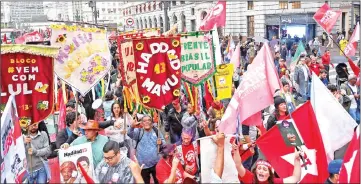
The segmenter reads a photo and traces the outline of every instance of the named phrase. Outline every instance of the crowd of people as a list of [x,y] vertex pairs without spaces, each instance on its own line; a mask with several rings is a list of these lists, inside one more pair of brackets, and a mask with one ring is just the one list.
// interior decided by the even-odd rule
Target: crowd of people
[[[68,100],[66,107],[65,128],[58,131],[56,138],[55,145],[52,145],[43,122],[33,124],[29,127],[30,135],[24,137],[25,143],[30,143],[32,148],[26,147],[27,160],[31,162],[29,178],[29,183],[46,183],[49,179],[47,175],[48,166],[43,161],[52,155],[56,155],[58,149],[68,149],[72,146],[90,142],[93,156],[92,160],[95,176],[91,178],[94,182],[105,183],[196,183],[201,181],[200,175],[201,169],[200,154],[208,154],[201,153],[198,138],[210,136],[217,147],[217,156],[210,178],[217,183],[221,183],[224,170],[224,155],[225,135],[218,131],[218,126],[230,100],[214,100],[208,109],[196,109],[184,95],[170,104],[159,114],[160,126],[152,114],[140,114],[136,110],[131,113],[124,106],[124,100],[121,76],[118,70],[118,60],[114,59],[112,70],[112,77],[107,78],[111,84],[103,98],[100,92],[100,86],[95,86],[95,94],[89,93],[84,96],[74,94],[69,86],[65,89],[66,95],[62,91],[60,81],[58,85],[58,99],[65,95]],[[233,159],[237,169],[239,180],[243,183],[296,183],[300,181],[301,173],[300,152],[295,152],[293,174],[286,178],[279,178],[272,166],[267,160],[260,159],[259,149],[254,142],[262,135],[263,129],[268,130],[274,126],[277,121],[285,119],[289,113],[310,99],[310,87],[312,72],[319,76],[322,81],[354,119],[359,123],[360,102],[359,89],[356,84],[358,78],[347,71],[347,66],[340,64],[336,67],[339,80],[334,85],[329,80],[329,70],[332,66],[329,49],[324,53],[319,53],[318,47],[322,47],[327,36],[322,35],[322,45],[316,37],[311,45],[305,47],[312,47],[309,53],[300,55],[293,72],[287,63],[287,57],[292,56],[297,48],[296,43],[289,49],[286,43],[273,42],[267,43],[257,43],[251,40],[240,43],[241,62],[233,76],[233,92],[241,84],[243,74],[251,64],[262,44],[271,44],[274,54],[274,63],[283,87],[274,93],[274,104],[263,111],[264,127],[242,125],[241,141],[233,141],[232,151]],[[71,167],[65,164],[60,166],[60,174],[66,183],[87,183],[86,176],[72,176]],[[336,183],[341,165],[339,160],[330,162],[329,168],[330,176],[327,183]],[[226,58],[226,48],[229,38],[223,38],[221,48],[222,55]],[[112,57],[117,58],[116,44],[112,44]],[[251,149],[251,155],[243,161],[243,152]],[[94,99],[101,99],[99,105],[94,109]],[[80,161],[86,167],[90,162],[85,159]]]

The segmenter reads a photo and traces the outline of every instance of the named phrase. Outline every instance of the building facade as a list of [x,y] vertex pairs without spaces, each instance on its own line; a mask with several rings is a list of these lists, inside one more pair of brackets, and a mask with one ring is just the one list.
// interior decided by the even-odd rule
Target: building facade
[[[233,1],[227,1],[227,17],[225,30],[225,34],[236,36],[240,35],[249,37],[260,36],[270,39],[273,36],[280,37],[278,36],[284,34],[285,30],[290,32],[289,28],[302,27],[305,29],[304,34],[307,40],[311,39],[322,34],[323,30],[315,21],[312,17],[315,13],[325,2],[329,4],[331,8],[335,10],[339,9],[343,12],[332,31],[334,34],[338,31],[346,30],[346,39],[349,35],[348,32],[351,27],[352,12],[351,14],[351,2],[331,1],[333,2],[321,1],[317,2],[299,1],[278,1],[270,2],[266,1],[262,2],[258,1],[243,1],[239,2]],[[299,37],[303,37],[303,35],[296,35]]]
[[8,2],[9,10],[9,22],[11,23],[20,24],[25,23],[31,21],[32,17],[36,16],[40,16],[44,15],[44,9],[43,2],[35,1],[30,3],[26,1],[21,1],[23,2],[17,1],[13,1],[15,2]]
[[[158,1],[153,2],[132,2],[124,4],[122,10],[121,15],[123,16],[122,23],[124,27],[128,26],[135,29],[160,28],[162,33],[165,27],[164,4]],[[178,23],[178,32],[189,31],[197,31],[201,22],[205,17],[210,9],[214,6],[215,2],[199,2],[177,1],[170,1],[169,4],[168,15],[169,25],[171,26]],[[133,20],[133,26],[127,25],[128,21],[126,20]]]

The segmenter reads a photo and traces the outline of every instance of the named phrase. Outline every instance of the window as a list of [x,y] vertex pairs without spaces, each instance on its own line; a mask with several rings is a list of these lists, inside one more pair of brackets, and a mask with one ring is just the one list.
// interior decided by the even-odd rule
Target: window
[[153,6],[153,10],[156,10],[156,3],[154,2]]
[[195,13],[195,9],[193,8],[191,8],[191,15],[194,15]]
[[129,14],[133,14],[131,12],[131,8],[129,8]]
[[196,24],[195,20],[191,20],[191,31],[196,31]]
[[138,15],[138,7],[136,5],[136,12]]
[[288,9],[288,1],[279,1],[279,8],[282,9]]
[[301,2],[299,1],[295,1],[293,2],[292,3],[292,9],[300,9],[301,7]]
[[103,13],[105,10],[105,8],[102,8]]
[[116,13],[116,8],[113,8],[113,9],[112,13]]
[[254,16],[247,16],[247,28],[248,36],[254,36]]
[[159,4],[159,7],[162,11],[163,5],[163,3],[161,1]]
[[176,1],[172,1],[172,6],[176,6]]
[[254,5],[253,1],[249,1],[247,2],[248,6],[248,10],[253,10],[254,9]]
[[185,4],[185,1],[180,1],[180,4]]

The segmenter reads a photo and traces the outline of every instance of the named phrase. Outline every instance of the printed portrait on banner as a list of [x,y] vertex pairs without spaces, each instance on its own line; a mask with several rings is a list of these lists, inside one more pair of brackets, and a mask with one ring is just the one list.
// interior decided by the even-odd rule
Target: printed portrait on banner
[[1,54],[1,104],[6,104],[10,95],[14,94],[17,106],[17,110],[20,120],[21,125],[24,126],[44,120],[52,112],[54,103],[54,86],[53,59],[58,49],[53,47],[38,46],[34,45],[2,45]]
[[94,178],[96,176],[94,175],[93,158],[91,144],[92,143],[83,143],[85,144],[75,145],[77,146],[72,146],[65,150],[59,150],[59,163],[60,179],[61,183],[87,183],[83,175],[82,174],[80,166],[81,167],[82,167],[86,173],[90,178]]
[[181,69],[182,73],[181,78],[193,84],[198,84],[205,80],[213,74],[215,70],[215,64],[213,59],[212,42],[211,38],[204,35],[190,35],[181,37],[181,64],[182,68]]
[[217,65],[217,69],[215,74],[215,82],[217,94],[217,100],[221,100],[231,98],[232,96],[232,85],[233,69],[233,64],[220,64],[222,65]]
[[15,96],[11,95],[3,111],[4,112],[1,117],[1,156],[0,160],[1,168],[0,170],[1,174],[1,179],[0,183],[23,183],[26,178],[26,173],[27,163],[23,138],[21,132],[17,114]]
[[60,47],[58,54],[55,59],[54,65],[56,74],[63,80],[78,91],[84,96],[96,84],[107,74],[111,66],[111,56],[108,42],[105,30],[94,28],[83,28],[75,26],[57,25],[52,25],[51,45],[53,46]]
[[180,37],[159,37],[157,38],[146,38],[133,40],[134,56],[136,63],[136,74],[138,90],[140,100],[145,106],[158,109],[162,109],[180,96],[180,81],[181,71],[180,54],[181,52]]

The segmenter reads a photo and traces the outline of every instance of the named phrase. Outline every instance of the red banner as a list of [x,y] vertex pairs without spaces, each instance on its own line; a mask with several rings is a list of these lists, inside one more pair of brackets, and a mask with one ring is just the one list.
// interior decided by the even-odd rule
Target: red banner
[[218,2],[210,11],[204,19],[200,26],[199,30],[212,30],[215,25],[218,27],[224,27],[226,23],[226,1],[218,1]]
[[44,39],[43,35],[38,32],[39,31],[35,31],[33,32],[24,34],[24,35],[16,39],[15,42],[17,44],[23,44],[27,42],[40,42],[44,41]]
[[21,122],[32,123],[39,122],[49,116],[53,109],[54,94],[53,81],[54,77],[53,72],[53,58],[50,57],[19,52],[20,53],[9,53],[1,54],[1,104],[5,104],[11,94],[16,94],[15,98],[19,117]]
[[181,71],[180,58],[181,54],[180,37],[176,37],[143,38],[138,40],[133,40],[134,56],[136,63],[136,77],[140,100],[146,106],[151,108],[162,109],[169,104],[180,95],[180,81]]
[[341,14],[341,11],[335,11],[330,8],[326,2],[314,15],[313,17],[316,22],[329,34],[336,23],[338,18]]

